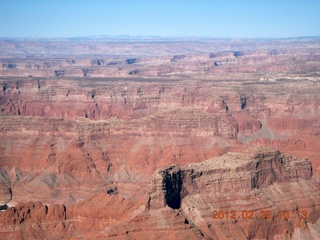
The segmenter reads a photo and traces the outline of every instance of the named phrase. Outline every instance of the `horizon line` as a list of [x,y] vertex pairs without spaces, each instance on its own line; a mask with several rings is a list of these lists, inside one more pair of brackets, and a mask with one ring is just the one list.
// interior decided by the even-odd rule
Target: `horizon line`
[[316,38],[320,38],[320,35],[303,36],[287,37],[241,37],[219,36],[187,36],[189,35],[183,36],[169,36],[147,35],[133,35],[120,34],[116,35],[92,35],[84,36],[62,37],[14,37],[0,36],[0,40],[75,40],[79,39],[80,40],[84,39],[91,40],[107,39],[130,40],[139,40],[139,39],[143,40],[164,39],[162,40],[169,39],[190,39],[190,40],[194,39],[198,39],[217,40],[222,39],[237,40],[235,39],[244,40],[278,40],[293,39]]

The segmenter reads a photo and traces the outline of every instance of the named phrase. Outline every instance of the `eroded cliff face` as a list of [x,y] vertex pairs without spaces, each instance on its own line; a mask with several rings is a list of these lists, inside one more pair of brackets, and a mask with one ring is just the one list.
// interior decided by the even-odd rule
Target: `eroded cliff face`
[[[283,154],[278,151],[272,151],[265,149],[251,149],[249,153],[228,153],[218,158],[210,159],[200,163],[190,164],[184,167],[173,166],[156,173],[153,178],[148,199],[147,209],[160,209],[167,206],[173,209],[179,209],[179,213],[186,219],[185,221],[198,227],[207,238],[218,239],[231,239],[236,237],[240,239],[259,239],[263,238],[272,239],[280,236],[284,239],[299,239],[298,235],[302,232],[307,239],[318,238],[320,233],[316,230],[319,225],[320,211],[319,181],[312,177],[312,164],[306,159],[300,159]],[[272,217],[260,219],[262,211],[269,210]],[[308,211],[308,217],[301,219],[297,212]],[[286,220],[279,211],[288,211],[291,215]],[[223,212],[215,220],[214,211]],[[247,218],[247,212],[253,215]]]
[[[66,205],[62,204],[55,204],[45,205],[39,202],[20,203],[0,214],[2,225],[0,236],[13,239],[26,237],[31,238],[39,238],[49,236],[54,239],[74,237],[123,239],[134,238],[144,239],[153,238],[167,239],[169,237],[179,239],[183,238],[200,239],[229,239],[233,238],[244,239],[272,239],[280,237],[284,239],[300,239],[301,235],[308,239],[315,239],[319,238],[320,198],[319,193],[320,183],[313,175],[311,162],[306,159],[301,159],[268,149],[262,148],[255,148],[243,153],[236,152],[230,153],[198,163],[189,164],[183,167],[173,166],[156,172],[152,177],[148,188],[149,193],[140,198],[130,198],[122,196],[115,188],[107,193],[95,194],[87,199]],[[225,211],[224,217],[213,219],[214,211]],[[265,214],[264,211],[270,211],[271,217]],[[289,212],[285,219],[282,212]],[[231,211],[235,211],[235,218],[232,217]]]
[[[195,239],[210,238],[229,239],[235,236],[262,239],[317,236],[319,201],[320,108],[319,61],[320,51],[318,39],[301,39],[292,41],[215,41],[156,43],[71,42],[67,41],[54,42],[0,42],[0,188],[0,222],[5,224],[0,229],[0,238],[41,238],[60,239],[64,237],[96,238]],[[276,217],[271,221],[260,220],[214,221],[210,217],[214,209],[259,211],[270,208],[274,214],[284,209],[294,212],[304,208],[310,214],[308,219],[284,221]],[[251,154],[242,152],[253,146],[268,146],[281,151],[260,149]]]
[[[50,80],[38,79],[7,79],[1,81],[5,88],[0,94],[1,113],[3,121],[1,130],[4,136],[17,131],[19,125],[26,129],[33,129],[37,132],[37,124],[44,124],[44,130],[55,139],[60,125],[67,127],[67,122],[75,131],[64,137],[66,130],[61,131],[61,139],[72,139],[84,143],[89,140],[94,144],[104,142],[109,154],[113,154],[122,144],[109,148],[117,141],[132,140],[126,143],[125,152],[131,148],[133,152],[148,152],[143,158],[163,159],[159,162],[175,159],[185,162],[194,161],[191,157],[203,160],[207,158],[227,151],[241,144],[267,145],[302,157],[307,156],[313,161],[316,173],[320,167],[317,157],[320,148],[318,138],[320,127],[320,101],[318,97],[320,86],[317,81],[299,80],[285,80],[273,82],[231,81],[221,82],[193,80],[185,80],[161,81],[161,79],[126,79],[96,79],[92,80],[76,79],[54,79]],[[201,149],[193,152],[200,157],[190,156],[189,148],[182,145],[194,146]],[[2,151],[11,154],[6,137],[2,144]],[[33,133],[31,130],[18,133],[26,138],[30,138]],[[51,146],[52,160],[57,152],[56,148]],[[36,117],[30,127],[28,117]],[[10,141],[23,141],[16,138]],[[106,136],[116,136],[111,139]],[[53,139],[51,144],[55,144]]]

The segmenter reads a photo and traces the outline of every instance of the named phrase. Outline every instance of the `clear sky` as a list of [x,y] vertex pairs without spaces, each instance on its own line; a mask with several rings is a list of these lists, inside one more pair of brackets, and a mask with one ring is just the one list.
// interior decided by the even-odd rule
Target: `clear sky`
[[275,38],[307,36],[320,36],[320,0],[183,0],[0,0],[0,37],[68,37],[109,35],[158,36],[199,36],[222,37]]

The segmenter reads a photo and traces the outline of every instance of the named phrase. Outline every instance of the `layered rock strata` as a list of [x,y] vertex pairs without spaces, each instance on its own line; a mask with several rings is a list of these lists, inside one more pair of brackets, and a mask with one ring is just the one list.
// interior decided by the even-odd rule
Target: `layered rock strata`
[[[68,237],[124,239],[132,238],[147,239],[189,238],[194,239],[274,239],[278,238],[287,239],[300,239],[301,235],[308,239],[315,239],[319,237],[320,197],[318,193],[320,189],[320,183],[313,175],[311,163],[306,159],[301,159],[267,149],[257,148],[244,153],[228,153],[220,157],[210,159],[200,163],[190,164],[184,167],[173,166],[156,172],[153,176],[148,188],[149,194],[138,200],[125,198],[115,191],[96,195],[80,202],[66,205],[44,205],[38,202],[30,203],[22,203],[8,209],[0,214],[2,225],[0,236],[12,239],[27,237],[32,238],[44,238],[48,236],[53,239]],[[227,214],[223,217],[214,219],[213,211],[222,211]],[[109,208],[110,204],[117,204],[117,208]],[[289,212],[288,216],[284,219],[283,212]],[[226,213],[235,211],[235,217]],[[270,211],[271,217],[265,214],[264,211]],[[248,216],[248,212],[253,214]],[[94,232],[89,229],[94,228]]]
[[[152,182],[147,207],[149,209],[160,209],[167,206],[173,209],[179,209],[180,214],[185,217],[187,222],[200,228],[205,236],[212,239],[260,239],[264,238],[273,239],[281,236],[284,239],[298,239],[301,230],[309,240],[320,236],[316,230],[319,225],[320,209],[319,181],[312,177],[312,167],[310,161],[289,156],[276,151],[256,149],[250,153],[228,153],[221,157],[210,159],[200,163],[190,164],[184,167],[173,166],[156,173]],[[260,218],[264,211],[270,211],[271,218]],[[303,218],[296,214],[305,210],[307,214]],[[285,211],[289,212],[288,219],[284,218],[281,213]],[[221,212],[214,220],[214,211]],[[247,216],[248,211],[253,216]]]
[[[19,239],[105,238],[112,239],[234,239],[299,239],[318,238],[319,218],[320,125],[319,38],[303,38],[286,40],[243,40],[175,39],[169,41],[146,39],[142,41],[105,39],[91,40],[44,40],[38,41],[0,40],[0,239]],[[211,219],[214,210],[235,212],[249,211],[259,217],[261,211],[271,211],[273,219]],[[254,146],[269,146],[282,152],[262,149],[243,152]],[[281,220],[280,211],[289,211],[293,218]]]

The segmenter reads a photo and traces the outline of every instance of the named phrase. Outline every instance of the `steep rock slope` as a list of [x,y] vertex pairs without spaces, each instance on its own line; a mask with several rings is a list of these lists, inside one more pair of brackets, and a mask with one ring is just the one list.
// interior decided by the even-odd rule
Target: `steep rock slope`
[[319,181],[312,177],[312,165],[307,159],[300,159],[282,154],[278,151],[272,151],[264,149],[256,149],[246,153],[228,153],[218,158],[210,159],[200,163],[190,164],[182,168],[175,166],[165,169],[155,174],[151,187],[148,204],[148,209],[156,209],[168,206],[174,209],[179,209],[181,214],[186,218],[186,222],[198,226],[208,238],[217,239],[232,239],[236,237],[240,239],[259,239],[264,238],[271,239],[281,234],[286,240],[296,235],[295,231],[303,231],[309,239],[319,237],[319,232],[315,233],[311,230],[316,230],[319,225],[320,209]]
[[7,237],[12,239],[24,237],[35,238],[50,236],[53,240],[63,237],[126,239],[166,239],[170,238],[179,239],[187,238],[194,239],[272,239],[280,237],[284,239],[300,239],[301,235],[308,239],[315,239],[319,238],[320,198],[318,193],[320,189],[320,182],[313,175],[311,162],[306,159],[301,159],[268,149],[256,148],[244,153],[230,153],[198,163],[190,164],[184,167],[172,166],[156,172],[147,188],[149,193],[143,197],[134,200],[122,196],[115,191],[95,195],[77,203],[65,205],[44,205],[38,202],[32,203],[21,203],[0,214],[0,218],[2,225],[0,236]]

